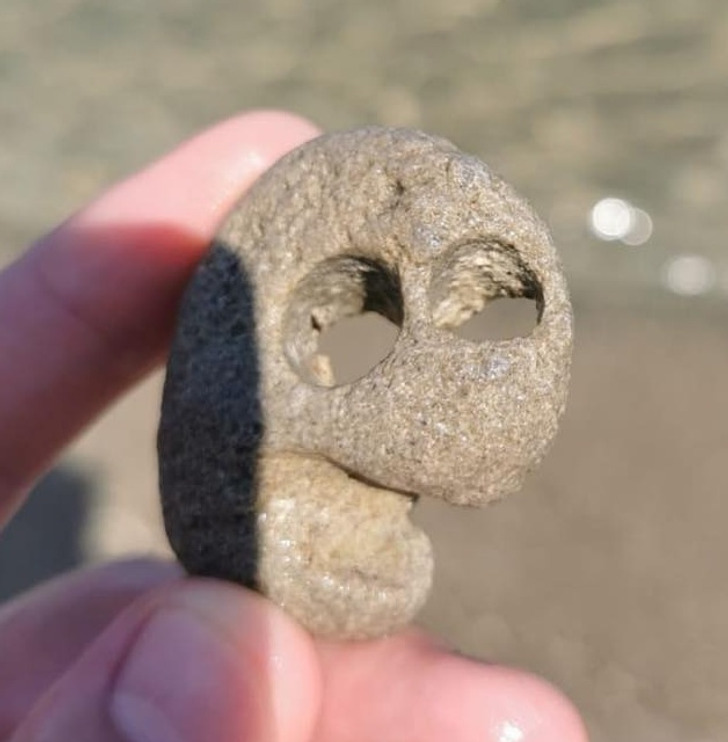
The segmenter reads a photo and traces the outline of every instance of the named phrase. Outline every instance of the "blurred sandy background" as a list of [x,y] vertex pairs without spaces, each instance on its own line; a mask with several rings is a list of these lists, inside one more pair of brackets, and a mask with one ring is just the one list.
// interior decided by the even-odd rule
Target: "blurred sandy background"
[[[570,408],[554,451],[520,495],[485,511],[472,512],[425,503],[417,515],[434,539],[439,559],[436,590],[423,621],[469,653],[532,668],[563,687],[578,702],[596,742],[717,742],[728,738],[728,497],[728,340],[725,333],[728,310],[728,5],[722,0],[448,0],[344,2],[335,0],[199,1],[4,0],[0,5],[0,260],[7,262],[30,241],[104,186],[161,153],[201,127],[244,107],[271,106],[295,109],[330,129],[373,123],[414,126],[446,136],[496,167],[528,197],[552,226],[573,287],[578,333]],[[0,539],[0,595],[7,596],[40,579],[80,563],[134,551],[165,553],[156,495],[154,442],[160,381],[155,377],[81,438]]]

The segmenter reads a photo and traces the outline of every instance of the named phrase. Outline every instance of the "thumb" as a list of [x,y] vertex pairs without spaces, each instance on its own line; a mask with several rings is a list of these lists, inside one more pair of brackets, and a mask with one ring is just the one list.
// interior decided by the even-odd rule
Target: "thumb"
[[281,611],[251,591],[209,580],[185,580],[153,593],[124,611],[40,700],[25,721],[16,730],[10,742],[210,742],[304,742],[310,739],[319,708],[321,681],[312,642],[307,634]]

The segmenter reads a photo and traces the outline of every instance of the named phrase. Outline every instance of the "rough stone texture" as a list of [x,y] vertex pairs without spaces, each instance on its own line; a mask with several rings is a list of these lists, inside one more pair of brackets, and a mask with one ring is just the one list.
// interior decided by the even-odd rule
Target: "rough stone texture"
[[[526,203],[483,164],[443,140],[409,130],[373,128],[321,137],[284,158],[258,182],[222,228],[186,294],[169,363],[159,440],[162,495],[167,529],[173,548],[190,572],[220,576],[257,586],[318,634],[352,638],[383,634],[408,622],[427,597],[432,561],[426,537],[407,520],[412,495],[429,494],[457,504],[480,505],[519,488],[527,471],[541,459],[552,439],[565,404],[572,339],[572,316],[566,287],[548,231]],[[401,328],[393,351],[357,382],[336,386],[327,358],[317,351],[319,334],[340,320],[375,310]],[[522,296],[537,302],[538,324],[530,335],[494,342],[473,342],[451,332],[493,299]]]

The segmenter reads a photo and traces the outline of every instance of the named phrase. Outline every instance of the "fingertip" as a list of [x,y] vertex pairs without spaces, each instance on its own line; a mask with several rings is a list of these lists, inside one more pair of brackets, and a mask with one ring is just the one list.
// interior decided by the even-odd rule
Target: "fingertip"
[[497,665],[486,665],[464,658],[451,656],[444,664],[451,665],[443,672],[459,677],[462,709],[485,733],[484,738],[491,742],[589,742],[585,726],[573,703],[558,689],[543,678],[521,670]]
[[374,641],[350,644],[327,642],[319,643],[327,691],[318,729],[317,740],[357,742],[372,739],[388,742],[401,739],[400,730],[407,729],[412,739],[466,742],[477,739],[483,742],[587,742],[585,727],[572,703],[548,682],[522,671],[479,662],[443,649],[440,641],[419,630],[408,630],[390,637]]
[[279,110],[252,110],[234,115],[209,127],[181,144],[143,170],[117,185],[71,219],[74,227],[95,227],[132,220],[137,224],[146,222],[171,223],[207,240],[220,220],[260,175],[285,154],[321,133],[311,121],[295,114]]
[[227,120],[227,125],[240,128],[241,134],[246,135],[250,133],[256,136],[260,135],[265,139],[273,143],[277,150],[285,150],[303,143],[321,134],[321,130],[315,123],[300,115],[281,109],[257,109],[250,111],[245,111],[234,115]]
[[193,162],[197,172],[206,173],[219,190],[221,182],[229,182],[240,196],[255,179],[285,154],[320,134],[321,130],[308,119],[286,111],[269,109],[241,112],[210,127],[186,142],[153,165],[152,169],[169,170],[170,166],[188,169]]
[[498,727],[500,735],[494,738],[500,742],[588,742],[587,733],[580,715],[571,700],[553,685],[544,679],[526,672],[499,667],[490,669],[499,675],[498,681],[501,687],[500,700],[502,717]]

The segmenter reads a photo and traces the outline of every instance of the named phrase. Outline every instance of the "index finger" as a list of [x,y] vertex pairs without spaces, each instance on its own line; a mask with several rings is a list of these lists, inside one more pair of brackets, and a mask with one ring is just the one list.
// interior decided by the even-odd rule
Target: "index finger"
[[63,446],[116,396],[147,372],[162,356],[173,326],[175,311],[184,286],[226,212],[259,175],[287,151],[317,134],[315,126],[288,113],[254,112],[225,121],[193,139],[142,172],[117,185],[38,242],[0,276],[0,525],[20,498],[19,494]]

